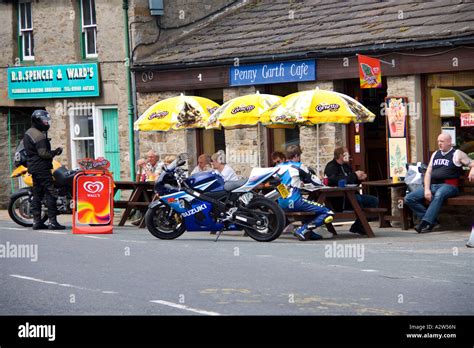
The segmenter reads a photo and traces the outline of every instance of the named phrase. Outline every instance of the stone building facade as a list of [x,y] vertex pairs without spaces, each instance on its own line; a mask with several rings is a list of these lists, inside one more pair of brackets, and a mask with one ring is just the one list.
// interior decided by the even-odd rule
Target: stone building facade
[[[10,132],[10,148],[13,153],[24,129],[29,127],[31,111],[35,109],[44,108],[51,114],[53,122],[48,134],[52,141],[53,147],[62,146],[64,151],[58,160],[69,167],[75,167],[77,163],[72,163],[70,113],[71,109],[93,109],[94,118],[100,117],[102,110],[115,110],[117,139],[120,152],[120,166],[113,175],[117,178],[129,178],[130,172],[129,160],[130,156],[129,143],[126,66],[124,35],[124,19],[122,1],[95,1],[95,9],[97,29],[96,43],[97,47],[97,58],[85,59],[81,51],[81,10],[79,1],[59,0],[55,1],[31,1],[31,9],[34,39],[34,61],[19,60],[17,2],[0,2],[0,20],[2,24],[0,31],[0,43],[2,50],[0,57],[0,137],[4,149],[8,149],[8,116],[12,125]],[[99,97],[75,98],[8,99],[8,88],[7,67],[24,66],[34,67],[49,65],[77,64],[78,63],[98,63],[100,93]],[[0,205],[5,206],[11,191],[11,183],[9,179],[10,165],[0,167],[1,188],[7,188],[0,191]],[[11,157],[7,151],[0,153],[0,161],[6,164],[11,162]],[[103,128],[93,128],[96,133],[103,132]],[[23,124],[22,128],[15,128],[13,124]],[[95,143],[100,134],[94,134]]]

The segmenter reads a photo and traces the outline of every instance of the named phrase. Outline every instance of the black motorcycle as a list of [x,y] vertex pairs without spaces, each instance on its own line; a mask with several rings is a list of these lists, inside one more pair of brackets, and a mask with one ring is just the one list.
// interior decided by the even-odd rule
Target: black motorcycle
[[[16,223],[25,227],[31,227],[33,224],[33,215],[31,211],[31,205],[33,197],[31,176],[27,172],[27,167],[21,166],[12,173],[11,177],[22,177],[27,187],[22,188],[11,195],[8,207],[8,212],[11,219]],[[73,188],[73,181],[74,177],[81,169],[69,170],[64,166],[60,166],[53,172],[53,176],[58,195],[57,204],[57,208],[58,214],[72,214],[73,200],[72,196]],[[47,210],[44,200],[42,203],[42,211],[41,220],[44,224],[48,219]]]

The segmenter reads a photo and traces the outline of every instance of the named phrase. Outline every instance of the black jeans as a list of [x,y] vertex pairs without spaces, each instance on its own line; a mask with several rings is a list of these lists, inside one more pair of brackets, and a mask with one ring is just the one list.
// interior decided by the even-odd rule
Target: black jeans
[[41,211],[42,201],[44,197],[46,202],[45,202],[48,209],[48,218],[55,218],[57,215],[57,204],[56,202],[58,197],[57,192],[54,186],[53,175],[48,171],[46,172],[40,172],[32,174],[33,184],[33,198],[31,208],[35,220],[39,220],[41,216]]

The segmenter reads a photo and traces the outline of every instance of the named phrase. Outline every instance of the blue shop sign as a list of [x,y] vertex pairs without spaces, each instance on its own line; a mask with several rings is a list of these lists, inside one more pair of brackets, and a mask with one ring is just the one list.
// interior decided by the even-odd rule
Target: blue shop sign
[[265,63],[249,65],[235,66],[231,67],[230,72],[230,86],[240,86],[249,85],[268,84],[292,82],[312,81],[316,80],[316,60],[304,60],[302,61],[292,61]]
[[17,67],[8,68],[8,93],[9,99],[29,99],[52,98],[75,97],[94,97],[99,96],[99,86],[98,63],[85,63],[83,64],[53,65],[47,66],[39,66]]

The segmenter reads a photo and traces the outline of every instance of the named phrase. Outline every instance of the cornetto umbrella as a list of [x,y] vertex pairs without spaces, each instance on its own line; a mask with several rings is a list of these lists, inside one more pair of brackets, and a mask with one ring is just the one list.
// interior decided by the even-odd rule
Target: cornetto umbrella
[[219,128],[222,126],[225,128],[242,128],[257,125],[260,121],[261,114],[272,105],[279,101],[281,97],[275,95],[265,94],[260,94],[259,92],[234,98],[226,102],[211,115],[205,128],[212,129]]
[[194,96],[185,96],[181,94],[180,96],[164,99],[154,104],[143,113],[134,124],[134,129],[140,131],[164,131],[194,128],[201,128],[205,126],[209,117],[220,105],[211,100],[206,98]]
[[346,95],[337,92],[317,89],[304,91],[291,94],[283,98],[262,115],[262,123],[267,126],[272,127],[279,124],[284,125],[300,124],[301,125],[313,125],[327,123],[341,123],[346,124],[352,122],[358,123],[365,122],[371,122],[375,119],[375,115],[356,100]]

